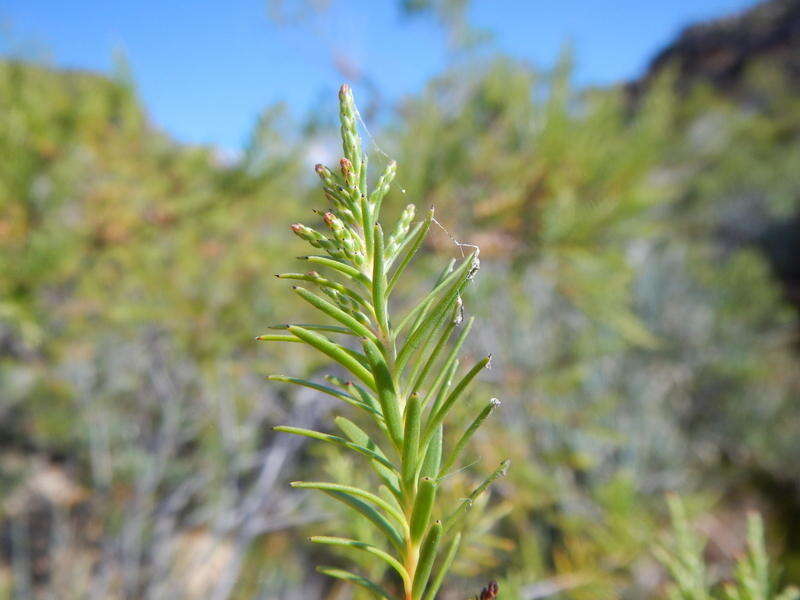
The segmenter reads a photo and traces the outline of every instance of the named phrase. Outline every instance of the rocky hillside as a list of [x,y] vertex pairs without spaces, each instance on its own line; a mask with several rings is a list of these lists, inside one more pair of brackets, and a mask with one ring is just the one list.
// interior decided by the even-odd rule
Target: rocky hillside
[[768,0],[750,9],[731,16],[689,26],[677,38],[654,57],[644,78],[635,85],[645,84],[669,65],[678,67],[680,84],[685,88],[697,82],[709,82],[719,89],[730,92],[740,91],[743,78],[752,65],[766,61],[779,66],[784,76],[787,85],[800,86],[800,0]]
[[[734,15],[690,26],[654,57],[644,76],[630,85],[629,89],[634,97],[640,97],[655,79],[667,69],[676,69],[677,91],[687,94],[701,85],[709,85],[724,97],[762,119],[761,127],[752,134],[754,139],[769,131],[763,140],[765,152],[774,155],[776,164],[794,155],[800,136],[800,0],[769,0]],[[768,257],[776,274],[783,283],[788,298],[800,311],[800,215],[788,213],[777,219],[767,220],[755,231],[746,242],[756,242]],[[800,187],[795,186],[787,189],[791,205],[797,206],[800,202]],[[759,210],[757,200],[751,207],[754,220]],[[748,175],[743,173],[741,182],[748,185]]]

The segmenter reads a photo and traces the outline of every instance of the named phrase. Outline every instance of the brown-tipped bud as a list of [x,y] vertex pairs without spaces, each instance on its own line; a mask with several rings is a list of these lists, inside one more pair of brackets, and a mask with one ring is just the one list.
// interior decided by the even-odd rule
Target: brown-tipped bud
[[353,164],[350,159],[346,158],[342,158],[340,161],[340,166],[342,174],[344,178],[345,182],[351,189],[356,187],[356,173]]
[[293,223],[290,228],[297,236],[306,241],[314,247],[327,249],[327,245],[331,242],[321,234],[315,230],[300,223]]
[[499,594],[499,586],[497,582],[491,581],[481,592],[478,600],[493,600],[497,598]]
[[332,212],[328,211],[323,214],[323,219],[330,228],[335,221],[335,216]]
[[320,163],[315,165],[315,171],[323,182],[327,185],[333,185],[334,183],[333,174],[330,169],[321,163]]
[[351,87],[346,83],[340,87],[339,93],[339,97],[340,101],[345,101],[348,97],[352,95]]

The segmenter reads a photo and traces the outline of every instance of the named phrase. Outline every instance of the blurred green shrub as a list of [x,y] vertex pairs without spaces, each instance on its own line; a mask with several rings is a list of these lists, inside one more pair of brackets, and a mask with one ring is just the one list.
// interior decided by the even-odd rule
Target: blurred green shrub
[[[553,73],[539,73],[507,59],[481,59],[447,71],[399,109],[378,144],[402,166],[385,210],[397,215],[408,201],[435,206],[445,228],[482,247],[482,281],[464,300],[482,321],[466,359],[478,358],[478,348],[496,350],[486,389],[504,389],[498,420],[477,435],[472,471],[487,471],[509,453],[516,467],[491,500],[471,512],[470,552],[455,567],[463,579],[448,592],[462,599],[496,577],[507,597],[611,598],[657,596],[658,571],[646,552],[662,519],[662,491],[703,489],[714,498],[765,493],[764,479],[798,485],[796,318],[776,277],[781,264],[770,251],[771,228],[798,211],[798,100],[764,64],[750,75],[759,103],[744,105],[702,89],[677,97],[666,74],[635,107],[622,90],[572,90],[568,59]],[[241,158],[226,160],[208,149],[182,147],[152,129],[127,82],[8,61],[0,63],[0,445],[5,579],[13,572],[18,591],[68,578],[108,595],[173,593],[173,597],[322,597],[339,593],[313,578],[306,566],[324,559],[294,547],[304,522],[336,519],[339,531],[359,525],[279,490],[287,460],[316,477],[304,447],[282,447],[265,428],[290,417],[314,423],[328,407],[306,396],[265,396],[259,376],[290,362],[309,375],[318,367],[293,349],[259,358],[248,334],[274,322],[283,297],[262,281],[295,247],[283,224],[303,218],[311,188],[297,189],[312,149],[330,143],[324,118],[302,136],[278,106],[265,112]],[[43,462],[60,468],[78,489],[62,522],[83,533],[59,537],[48,568],[26,567],[23,539],[48,519],[16,500],[37,487]],[[432,248],[459,258],[461,252],[441,230]],[[187,547],[207,549],[189,567],[176,558]],[[782,558],[793,581],[790,552],[800,552],[789,532]],[[330,472],[354,470],[347,461],[323,454]],[[793,499],[785,495],[764,498],[791,515]],[[472,472],[452,474],[453,488],[467,491]],[[432,277],[433,265],[422,264],[420,277]]]

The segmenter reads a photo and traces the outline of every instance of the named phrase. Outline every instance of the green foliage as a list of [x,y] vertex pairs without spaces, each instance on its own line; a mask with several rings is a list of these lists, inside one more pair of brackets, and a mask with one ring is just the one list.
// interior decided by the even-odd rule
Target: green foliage
[[656,548],[656,555],[668,570],[672,581],[668,593],[670,600],[709,600],[713,598],[723,598],[727,600],[796,600],[800,595],[800,591],[793,587],[787,587],[781,591],[776,587],[774,575],[771,571],[765,547],[763,521],[758,513],[752,512],[747,515],[747,553],[738,559],[734,571],[734,580],[716,587],[709,574],[703,554],[707,540],[693,530],[682,501],[676,496],[669,496],[668,501],[672,519],[673,533],[667,545]]
[[[389,303],[392,289],[420,247],[433,219],[433,208],[419,226],[411,228],[415,206],[407,205],[391,234],[385,241],[380,216],[381,204],[396,174],[396,163],[390,162],[371,193],[368,189],[367,160],[357,128],[357,111],[350,88],[344,85],[339,92],[342,148],[340,175],[319,164],[316,169],[333,210],[323,213],[331,237],[297,222],[291,231],[326,255],[303,258],[333,271],[335,280],[321,280],[315,272],[307,274],[322,293],[334,291],[331,302],[297,285],[293,289],[299,296],[338,325],[285,325],[289,335],[262,335],[258,340],[306,343],[336,362],[356,380],[338,383],[340,391],[302,380],[273,376],[332,395],[363,411],[373,432],[369,433],[343,417],[333,419],[345,437],[283,425],[274,429],[327,442],[365,456],[383,482],[384,497],[346,483],[294,482],[295,487],[317,489],[344,503],[376,526],[391,547],[383,549],[365,541],[329,536],[311,536],[311,542],[360,550],[385,562],[401,579],[403,599],[434,598],[459,542],[454,540],[434,573],[441,542],[460,535],[464,514],[494,480],[506,473],[507,460],[459,504],[448,508],[436,502],[437,492],[448,471],[496,402],[480,413],[452,449],[444,449],[441,440],[450,413],[477,374],[489,365],[489,357],[480,360],[453,385],[457,352],[470,326],[466,326],[445,357],[439,357],[463,319],[461,294],[479,269],[477,250],[457,264],[450,263],[430,290],[395,323]],[[319,572],[354,583],[382,598],[400,598],[364,576],[326,566]],[[362,351],[350,344],[329,339],[328,332],[355,337]],[[434,373],[451,373],[446,379]],[[301,278],[285,274],[281,278]]]
[[[676,96],[667,76],[633,106],[623,91],[571,89],[568,60],[550,74],[507,59],[467,60],[436,78],[373,134],[403,168],[376,176],[362,207],[360,173],[317,169],[331,210],[287,242],[283,224],[305,219],[316,194],[301,167],[334,133],[326,111],[306,130],[279,105],[265,111],[240,159],[174,143],[148,125],[129,83],[11,62],[0,68],[0,290],[0,503],[15,565],[25,565],[24,523],[42,523],[29,491],[53,467],[77,487],[75,508],[55,507],[58,522],[90,536],[52,536],[60,551],[27,562],[52,565],[52,582],[33,572],[31,584],[56,589],[67,579],[77,598],[108,584],[106,596],[234,597],[371,597],[373,592],[340,580],[351,558],[363,565],[359,574],[391,591],[401,580],[391,564],[362,548],[299,543],[305,533],[358,540],[397,558],[414,510],[394,501],[442,474],[430,519],[421,505],[415,530],[418,548],[437,548],[425,600],[453,568],[442,597],[468,598],[490,579],[499,579],[505,597],[616,598],[660,597],[647,556],[661,516],[659,497],[665,489],[723,499],[713,511],[728,509],[726,498],[759,496],[772,520],[798,513],[786,488],[798,482],[796,317],[765,253],[797,206],[798,97],[766,68],[750,74],[757,103],[744,105],[703,89]],[[449,235],[404,201],[403,191],[461,239],[481,246],[481,285],[452,289],[464,272],[438,264],[444,251],[460,254]],[[799,582],[796,538],[788,520],[774,554],[789,582]],[[486,476],[509,455],[516,466],[493,492],[468,500],[477,486],[472,467]],[[263,280],[288,254],[301,254],[306,241],[315,248],[307,269]],[[480,401],[474,405],[451,394],[474,365],[483,374],[469,382]],[[344,114],[350,165],[359,161],[352,114]],[[270,376],[287,385],[265,389],[256,373],[281,371],[290,363],[292,376]],[[477,320],[454,323],[451,302],[458,297]],[[381,339],[396,331],[395,364],[388,367]],[[275,423],[289,423],[301,436],[263,435]],[[334,579],[314,576],[309,563],[333,564]],[[254,346],[246,331],[259,331],[279,345]],[[322,494],[303,494],[284,483],[299,478]],[[459,512],[461,525],[447,530],[444,507]],[[493,370],[480,370],[485,347],[494,349]],[[205,548],[196,563],[181,558],[187,547]],[[276,324],[290,309],[298,320],[291,330]],[[363,226],[380,208],[382,233]],[[716,577],[721,565],[710,557],[704,573]],[[503,389],[503,410],[492,413],[497,388]],[[444,431],[430,425],[447,408]],[[336,431],[323,429],[333,405]],[[346,366],[330,376],[331,355]],[[0,590],[11,567],[0,562]],[[432,522],[444,520],[438,542]],[[277,292],[294,283],[296,295]]]

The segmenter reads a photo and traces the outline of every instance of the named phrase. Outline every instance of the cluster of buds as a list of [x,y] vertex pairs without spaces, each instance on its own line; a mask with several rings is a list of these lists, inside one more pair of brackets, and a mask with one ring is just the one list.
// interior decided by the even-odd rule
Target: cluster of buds
[[323,249],[336,258],[345,258],[345,252],[333,241],[329,239],[319,232],[300,223],[295,223],[291,225],[291,229],[297,236],[306,241],[313,247]]
[[354,169],[353,163],[347,158],[340,158],[340,169],[346,185],[350,190],[357,190],[357,179],[356,172]]
[[332,287],[323,286],[320,288],[323,293],[334,301],[338,307],[354,317],[362,323],[369,326],[371,321],[369,319],[364,313],[360,311],[358,303],[351,297]]
[[352,225],[357,225],[358,223],[354,214],[350,207],[352,203],[351,199],[352,191],[348,191],[329,168],[321,164],[316,164],[315,170],[323,184],[323,190],[326,197],[331,204],[342,218]]
[[357,236],[346,226],[342,220],[333,213],[329,211],[323,214],[323,218],[326,224],[330,229],[334,238],[347,257],[355,264],[359,266],[363,265],[365,255],[362,240]]
[[340,107],[340,117],[343,153],[351,163],[351,170],[357,182],[361,169],[362,151],[360,138],[357,132],[357,111],[352,92],[349,86],[346,84],[341,86],[339,93]]
[[397,167],[397,163],[394,161],[390,161],[385,170],[379,178],[370,197],[370,202],[375,208],[376,213],[380,210],[381,203],[388,192],[393,181],[396,175]]
[[394,230],[387,240],[385,252],[387,256],[392,256],[400,247],[402,242],[407,234],[415,215],[415,205],[409,203],[405,208],[398,221]]

